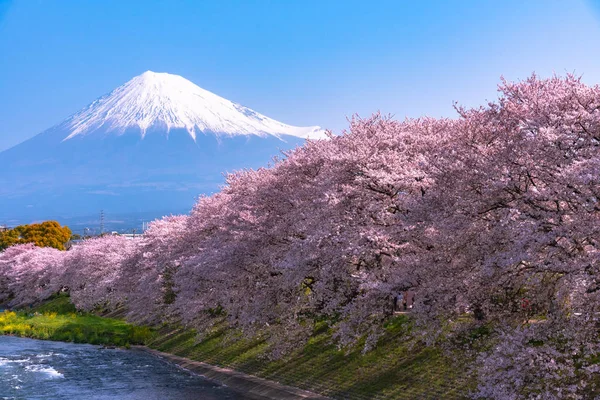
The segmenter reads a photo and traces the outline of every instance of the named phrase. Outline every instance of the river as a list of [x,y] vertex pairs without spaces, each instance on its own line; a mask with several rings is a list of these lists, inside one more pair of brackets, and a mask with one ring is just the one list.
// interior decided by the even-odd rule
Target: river
[[157,400],[170,399],[185,400],[200,399],[204,400],[243,399],[247,398],[223,386],[218,385],[140,350],[102,349],[98,346],[36,340],[6,336],[0,336],[0,399],[92,399]]

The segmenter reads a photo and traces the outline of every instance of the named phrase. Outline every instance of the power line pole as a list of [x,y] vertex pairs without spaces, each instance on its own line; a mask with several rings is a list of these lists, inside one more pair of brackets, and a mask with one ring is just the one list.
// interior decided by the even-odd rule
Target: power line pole
[[100,212],[100,234],[101,236],[104,232],[104,212],[102,209]]

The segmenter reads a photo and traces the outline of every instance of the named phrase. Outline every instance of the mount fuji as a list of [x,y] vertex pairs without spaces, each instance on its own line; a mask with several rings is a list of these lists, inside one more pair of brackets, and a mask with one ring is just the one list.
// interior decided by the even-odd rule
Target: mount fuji
[[273,157],[310,139],[327,139],[327,134],[319,126],[297,127],[279,122],[203,89],[181,76],[147,71],[102,97],[57,125],[18,145],[0,153],[0,223],[19,223],[37,219],[57,219],[96,214],[102,209],[114,214],[183,212],[190,209],[198,195],[214,192],[224,180],[223,173],[243,168],[254,168],[266,165]]

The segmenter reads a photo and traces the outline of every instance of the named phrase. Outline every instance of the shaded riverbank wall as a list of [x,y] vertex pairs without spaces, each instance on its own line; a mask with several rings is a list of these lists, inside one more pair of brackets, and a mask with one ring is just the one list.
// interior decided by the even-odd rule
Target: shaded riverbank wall
[[215,366],[201,362],[191,360],[171,354],[162,352],[142,346],[133,346],[136,348],[142,350],[169,361],[185,369],[198,374],[208,379],[224,385],[247,396],[257,400],[301,400],[305,399],[326,400],[329,398],[311,392],[253,376],[229,369]]

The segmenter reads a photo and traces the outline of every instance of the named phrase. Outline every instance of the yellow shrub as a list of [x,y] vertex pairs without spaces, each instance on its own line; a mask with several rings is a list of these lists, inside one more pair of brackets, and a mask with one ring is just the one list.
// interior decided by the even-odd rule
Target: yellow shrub
[[3,325],[13,322],[17,320],[17,315],[15,312],[6,310],[4,312],[0,313],[0,324]]
[[48,313],[44,313],[44,316],[50,319],[55,319],[57,317],[57,313],[55,312],[50,312]]

